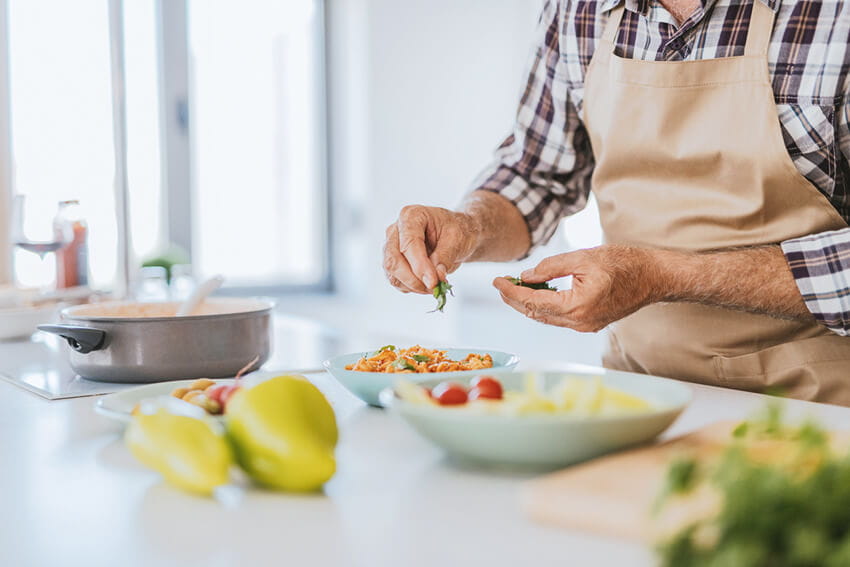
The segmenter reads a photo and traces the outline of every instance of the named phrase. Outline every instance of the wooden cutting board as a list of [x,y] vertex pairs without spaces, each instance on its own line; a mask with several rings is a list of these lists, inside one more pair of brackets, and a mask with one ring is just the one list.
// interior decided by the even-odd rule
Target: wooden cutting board
[[666,479],[666,475],[670,462],[678,456],[692,456],[704,461],[720,454],[729,443],[731,432],[738,422],[719,422],[660,444],[638,448],[604,457],[557,472],[529,482],[523,488],[523,509],[533,520],[569,529],[575,529],[611,536],[653,542],[686,523],[713,512],[718,504],[716,496],[707,491],[692,495],[687,499],[676,499],[664,507],[661,513],[653,515],[653,507]]

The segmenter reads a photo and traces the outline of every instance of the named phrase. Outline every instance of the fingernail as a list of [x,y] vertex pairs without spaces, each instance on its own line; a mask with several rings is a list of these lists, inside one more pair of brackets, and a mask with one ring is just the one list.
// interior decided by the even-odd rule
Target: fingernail
[[422,279],[425,284],[427,288],[432,289],[436,286],[438,282],[435,281],[433,276],[429,274],[424,275]]
[[446,278],[448,273],[446,268],[444,264],[439,264],[436,269],[440,278]]
[[523,279],[534,276],[533,275],[534,271],[533,269],[529,269],[524,271],[520,274],[520,278]]

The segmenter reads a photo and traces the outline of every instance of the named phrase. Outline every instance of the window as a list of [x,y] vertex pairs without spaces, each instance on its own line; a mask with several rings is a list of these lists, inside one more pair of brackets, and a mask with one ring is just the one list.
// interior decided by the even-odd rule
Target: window
[[[323,13],[319,0],[253,0],[242,2],[215,0],[135,0],[123,2],[127,121],[127,155],[131,241],[136,261],[158,254],[170,240],[187,247],[198,276],[222,273],[230,286],[275,289],[326,286],[329,274],[327,203],[324,173]],[[83,203],[89,226],[90,265],[95,286],[110,287],[117,267],[108,0],[0,0],[8,11],[9,84],[13,190],[40,204],[41,216],[52,215],[59,200],[77,198]],[[47,285],[53,278],[53,264],[25,251],[17,251],[14,258],[17,281],[25,285]]]

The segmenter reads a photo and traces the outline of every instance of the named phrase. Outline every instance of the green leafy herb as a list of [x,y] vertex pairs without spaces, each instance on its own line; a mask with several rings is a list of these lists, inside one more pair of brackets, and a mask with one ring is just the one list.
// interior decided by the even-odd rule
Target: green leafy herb
[[[715,567],[724,566],[780,567],[814,566],[833,567],[850,565],[850,455],[835,455],[830,448],[826,431],[812,421],[793,427],[783,423],[781,405],[771,403],[761,417],[735,429],[732,442],[717,462],[700,465],[700,471],[708,467],[710,473],[693,476],[694,467],[684,461],[672,464],[668,474],[669,491],[695,483],[708,483],[720,496],[722,505],[717,515],[686,526],[659,548],[663,566]],[[752,443],[781,441],[770,446],[769,458]]]
[[437,311],[442,312],[447,300],[447,294],[453,295],[452,291],[452,287],[447,281],[440,281],[437,286],[436,285],[432,291],[432,295],[436,298],[437,302],[436,308],[430,312]]
[[414,354],[416,355],[412,355],[413,360],[417,362],[426,362],[430,361],[430,357],[428,355],[418,354]]
[[699,464],[696,459],[688,457],[680,457],[672,462],[668,470],[664,486],[655,503],[654,510],[657,513],[668,500],[672,496],[685,494],[691,491],[697,484],[700,471]]
[[382,353],[386,351],[390,351],[394,352],[396,349],[395,345],[386,345],[381,347],[374,352],[372,356],[375,356]]
[[398,370],[416,370],[416,368],[410,361],[403,357],[396,360],[389,365]]
[[557,291],[557,288],[549,284],[549,282],[532,283],[524,282],[521,278],[509,276],[504,276],[515,285],[517,285],[537,290],[546,290]]

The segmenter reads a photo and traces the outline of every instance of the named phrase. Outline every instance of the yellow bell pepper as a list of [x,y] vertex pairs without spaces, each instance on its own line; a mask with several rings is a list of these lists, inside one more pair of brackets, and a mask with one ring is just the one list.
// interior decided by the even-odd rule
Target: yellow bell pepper
[[177,487],[191,492],[208,495],[217,487],[229,482],[229,470],[234,461],[232,452],[219,425],[206,419],[175,414],[162,407],[152,414],[139,413],[133,417],[125,433],[125,443],[135,457],[143,464],[161,473],[166,481]]
[[322,393],[303,376],[276,376],[250,388],[239,389],[229,400],[225,416],[228,434],[239,464],[253,480],[264,486],[279,490],[304,492],[318,490],[335,472],[334,449],[339,438],[334,412]]

